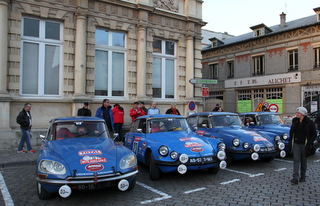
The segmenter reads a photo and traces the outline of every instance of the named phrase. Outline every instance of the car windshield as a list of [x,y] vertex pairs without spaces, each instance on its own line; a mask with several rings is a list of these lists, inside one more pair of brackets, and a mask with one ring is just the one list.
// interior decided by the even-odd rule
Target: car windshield
[[190,129],[187,123],[186,119],[182,118],[160,118],[158,119],[151,119],[148,123],[149,133],[163,132],[178,131],[190,131]]
[[105,138],[109,136],[108,129],[107,131],[104,122],[96,122],[92,121],[84,122],[86,121],[82,121],[80,122],[66,122],[56,123],[54,127],[53,136],[52,140],[58,140],[70,138],[94,137],[100,137]]
[[284,124],[284,122],[280,115],[274,114],[270,115],[258,115],[257,117],[259,124],[259,125],[276,124]]
[[231,126],[242,126],[242,124],[240,118],[236,115],[213,115],[215,116],[210,116],[210,119],[212,124],[212,128],[230,127]]

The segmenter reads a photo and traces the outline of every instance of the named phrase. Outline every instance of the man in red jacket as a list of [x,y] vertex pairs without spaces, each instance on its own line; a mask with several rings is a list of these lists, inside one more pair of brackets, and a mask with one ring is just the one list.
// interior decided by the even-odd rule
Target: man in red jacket
[[137,118],[141,116],[146,115],[146,114],[142,108],[139,108],[139,102],[134,102],[134,105],[132,109],[131,109],[129,114],[133,122],[136,118]]
[[119,105],[121,104],[116,103],[114,106],[114,108],[112,110],[114,121],[114,129],[115,133],[118,133],[118,136],[117,141],[123,141],[122,127],[124,123],[124,109]]

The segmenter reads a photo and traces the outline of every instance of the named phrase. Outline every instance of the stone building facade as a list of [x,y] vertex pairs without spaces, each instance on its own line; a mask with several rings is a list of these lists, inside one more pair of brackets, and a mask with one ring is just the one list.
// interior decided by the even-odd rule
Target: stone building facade
[[[20,138],[19,126],[16,122],[16,116],[23,107],[24,103],[29,101],[32,105],[33,127],[34,134],[44,132],[50,119],[54,117],[76,115],[77,110],[82,107],[83,102],[89,102],[93,115],[104,99],[109,99],[112,105],[118,102],[125,110],[125,126],[129,126],[131,122],[129,111],[132,107],[134,101],[144,101],[148,109],[150,102],[155,101],[163,114],[170,107],[170,103],[174,102],[183,114],[187,114],[189,101],[201,102],[201,85],[194,85],[189,83],[189,79],[196,78],[201,78],[201,27],[205,24],[202,20],[202,0],[196,0],[47,0],[0,0],[0,105],[0,148],[15,148]],[[31,143],[36,145],[38,140],[34,138]]]
[[212,38],[212,46],[203,49],[202,53],[203,57],[202,61],[203,67],[203,79],[217,79],[217,84],[213,85],[206,85],[209,89],[209,97],[206,98],[205,110],[210,111],[218,103],[223,106],[224,111],[241,112],[245,112],[259,110],[262,105],[268,105],[272,111],[276,111],[288,115],[294,115],[295,109],[299,106],[305,106],[311,112],[317,109],[317,99],[320,93],[320,8],[314,8],[315,15],[288,22],[286,22],[284,12],[280,16],[280,24],[271,27],[261,24],[251,27],[252,32],[223,40]]

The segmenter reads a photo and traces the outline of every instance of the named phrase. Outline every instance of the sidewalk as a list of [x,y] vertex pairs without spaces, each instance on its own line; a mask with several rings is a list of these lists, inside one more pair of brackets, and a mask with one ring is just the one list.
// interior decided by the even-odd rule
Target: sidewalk
[[36,165],[37,156],[40,149],[40,147],[33,147],[33,149],[37,152],[33,153],[17,153],[17,150],[0,150],[0,170],[1,168],[14,167],[25,166],[32,165]]

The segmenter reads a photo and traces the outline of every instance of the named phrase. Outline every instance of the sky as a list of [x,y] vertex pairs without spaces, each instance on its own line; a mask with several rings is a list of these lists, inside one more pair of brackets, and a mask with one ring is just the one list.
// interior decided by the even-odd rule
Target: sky
[[203,0],[202,9],[202,18],[204,22],[207,22],[207,25],[201,28],[217,32],[227,32],[230,34],[235,36],[247,33],[252,31],[249,27],[263,23],[269,27],[280,24],[280,15],[283,11],[286,15],[286,22],[316,14],[312,9],[314,8],[320,7],[320,0],[249,0]]

